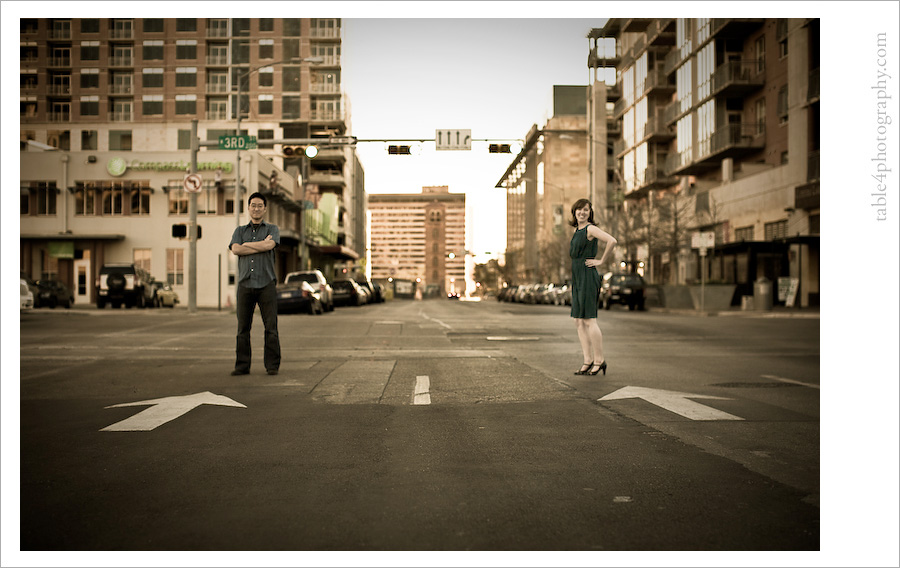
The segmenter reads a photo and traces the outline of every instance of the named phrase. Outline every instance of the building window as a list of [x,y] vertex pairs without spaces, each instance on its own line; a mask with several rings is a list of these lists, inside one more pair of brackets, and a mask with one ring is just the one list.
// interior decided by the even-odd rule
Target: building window
[[164,110],[163,95],[143,95],[142,115],[162,115]]
[[176,87],[196,87],[197,83],[197,67],[178,67],[176,70]]
[[22,197],[21,204],[21,213],[33,215],[56,215],[56,204],[58,191],[55,182],[31,182],[22,188],[21,193]]
[[81,130],[81,147],[82,151],[88,150],[92,150],[96,151],[98,148],[98,138],[99,138],[97,130]]
[[301,34],[301,19],[297,18],[285,18],[283,21],[283,35],[291,37],[299,37]]
[[259,39],[259,59],[270,59],[274,58],[274,40],[270,39]]
[[189,115],[196,114],[196,95],[190,94],[192,95],[176,95],[176,102],[175,111],[176,115]]
[[133,261],[134,265],[150,273],[151,269],[152,249],[142,248],[135,248],[133,251]]
[[295,92],[300,92],[300,67],[283,66],[282,91]]
[[755,43],[755,55],[757,63],[757,72],[760,73],[765,70],[765,57],[766,53],[765,46],[765,35],[758,37]]
[[250,44],[248,40],[234,40],[232,47],[232,64],[248,64],[250,60]]
[[258,103],[259,107],[258,114],[267,114],[265,115],[273,114],[273,95],[269,94],[260,94]]
[[125,194],[125,190],[122,183],[114,182],[110,185],[106,185],[101,192],[101,215],[124,215]]
[[777,222],[765,224],[765,241],[771,241],[786,238],[787,234],[787,220],[783,220]]
[[176,60],[197,60],[197,40],[176,40]]
[[160,18],[144,18],[143,21],[143,31],[146,33],[159,33],[164,31],[164,19]]
[[259,18],[259,32],[269,32],[274,31],[274,18]]
[[99,60],[100,48],[100,41],[81,41],[81,48],[80,52],[82,61],[95,61]]
[[270,129],[260,129],[257,134],[258,144],[261,147],[265,147],[270,148],[274,146],[272,143],[266,143],[265,140],[274,140],[274,130]]
[[183,285],[184,281],[184,249],[167,249],[167,282],[171,285]]
[[258,76],[259,87],[272,87],[274,84],[274,67],[267,67],[260,70]]
[[109,151],[132,151],[132,132],[129,130],[109,130]]
[[80,86],[82,89],[99,88],[99,68],[86,68],[81,70],[80,75]]
[[777,111],[780,125],[788,122],[788,85],[784,85],[779,89],[778,96],[778,103]]
[[227,111],[228,103],[226,98],[215,98],[207,97],[207,119],[212,120],[223,120],[227,119]]
[[75,207],[75,215],[81,216],[96,215],[96,205],[99,201],[98,196],[98,188],[91,182],[77,182],[74,195]]
[[744,227],[735,229],[735,240],[739,242],[742,241],[753,241],[754,237],[754,226]]
[[81,20],[81,33],[99,33],[100,27],[100,20],[97,18],[86,18]]
[[168,181],[169,193],[169,215],[188,215],[188,205],[189,199],[187,193],[183,191],[183,180],[176,179]]
[[80,112],[81,116],[99,116],[99,97],[95,94],[90,96],[81,96],[80,101]]
[[151,191],[149,187],[135,184],[131,187],[130,200],[130,215],[150,215],[150,203]]
[[143,88],[162,88],[164,85],[164,77],[163,68],[145,68],[142,72],[142,84]]
[[756,115],[757,135],[762,135],[765,133],[766,115],[766,103],[765,98],[761,98],[756,101],[755,106]]
[[164,40],[147,40],[143,42],[142,55],[143,60],[147,61],[150,60],[164,60]]
[[779,46],[779,58],[785,58],[788,54],[788,21],[784,18],[778,18],[776,25],[776,36]]
[[176,32],[197,32],[197,25],[196,18],[176,18]]
[[282,117],[288,119],[300,118],[300,96],[283,96],[282,101],[283,108],[282,109]]

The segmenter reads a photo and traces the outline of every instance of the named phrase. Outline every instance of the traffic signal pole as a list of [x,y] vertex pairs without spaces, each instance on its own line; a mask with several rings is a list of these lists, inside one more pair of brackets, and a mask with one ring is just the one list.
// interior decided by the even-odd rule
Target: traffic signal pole
[[[197,192],[190,192],[189,201],[189,238],[188,279],[188,313],[192,314],[197,312],[197,241],[198,237],[197,222]],[[199,148],[198,129],[198,119],[191,119],[191,153],[190,174],[197,174],[197,156]]]

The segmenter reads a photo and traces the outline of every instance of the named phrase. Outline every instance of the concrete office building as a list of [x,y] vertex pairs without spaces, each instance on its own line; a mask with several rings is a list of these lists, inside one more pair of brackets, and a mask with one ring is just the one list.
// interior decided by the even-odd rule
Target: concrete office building
[[473,268],[466,249],[466,195],[450,193],[448,186],[424,187],[421,194],[373,194],[368,196],[368,209],[370,217],[371,263],[371,277],[376,280],[403,279],[418,282],[423,293],[443,296],[452,292],[462,295],[471,290]]
[[508,284],[560,283],[572,278],[569,254],[571,207],[579,198],[590,198],[589,178],[584,174],[587,170],[589,141],[587,130],[586,102],[588,90],[587,86],[553,86],[553,115],[542,128],[534,124],[525,137],[523,148],[514,159],[496,186],[505,188],[507,193],[507,244],[505,259],[507,272],[515,281]]
[[[248,222],[243,212],[248,194],[259,189],[270,196],[269,218],[283,227],[278,276],[295,269],[320,268],[330,277],[346,269],[354,272],[366,251],[364,176],[354,149],[349,145],[323,146],[315,159],[307,158],[298,148],[273,141],[337,138],[350,134],[347,98],[341,90],[341,20],[332,18],[21,18],[20,23],[20,97],[22,270],[35,278],[56,276],[74,288],[81,279],[73,265],[85,271],[83,301],[95,301],[93,286],[103,262],[148,263],[157,280],[180,269],[169,266],[169,256],[179,260],[186,252],[187,242],[172,240],[171,225],[188,221],[182,179],[189,161],[191,119],[197,119],[200,141],[215,142],[220,136],[240,134],[256,136],[259,148],[240,152],[202,147],[197,161],[218,166],[200,171],[205,183],[197,214],[203,233],[198,245],[200,258],[217,258],[238,222]],[[231,258],[216,279],[212,268],[198,263],[198,306],[216,306],[218,285],[233,286],[235,264]],[[187,292],[176,275],[173,283],[185,303]],[[238,177],[242,191],[235,212],[235,192]],[[238,102],[242,110],[241,133],[237,133]]]
[[[615,73],[615,84],[603,89],[610,112],[612,124],[596,112],[589,128],[596,138],[608,134],[617,183],[610,188],[606,219],[627,256],[652,283],[675,284],[699,282],[704,275],[710,281],[737,285],[735,304],[741,295],[752,295],[757,279],[792,281],[797,288],[794,305],[817,305],[819,292],[819,103],[820,27],[818,19],[681,19],[613,18],[602,28],[591,30],[589,66],[595,73],[595,83]],[[716,245],[709,252],[707,274],[692,241],[693,233],[714,233]]]

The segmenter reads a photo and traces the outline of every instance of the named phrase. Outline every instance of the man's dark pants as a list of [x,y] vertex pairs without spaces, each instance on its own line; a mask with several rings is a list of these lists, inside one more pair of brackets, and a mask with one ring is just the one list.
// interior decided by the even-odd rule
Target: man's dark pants
[[236,344],[236,356],[235,371],[249,371],[251,360],[251,329],[255,307],[259,305],[261,317],[265,328],[264,355],[264,364],[267,371],[277,371],[280,366],[281,357],[280,344],[277,326],[277,305],[276,284],[274,280],[262,288],[249,288],[239,284],[237,296],[237,308],[238,330]]

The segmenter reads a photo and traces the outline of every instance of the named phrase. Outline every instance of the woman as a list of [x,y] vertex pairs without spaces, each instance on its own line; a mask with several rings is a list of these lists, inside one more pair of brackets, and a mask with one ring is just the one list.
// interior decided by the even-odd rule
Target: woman
[[[575,375],[597,375],[601,370],[606,374],[607,366],[602,347],[602,334],[597,322],[597,317],[601,279],[597,267],[601,266],[610,256],[617,243],[616,239],[596,226],[594,222],[591,202],[586,199],[579,199],[572,207],[572,219],[570,223],[576,230],[570,243],[570,256],[572,260],[572,280],[573,284],[571,317],[575,319],[578,336],[582,347],[584,364]],[[606,244],[601,258],[596,259],[601,240]]]

